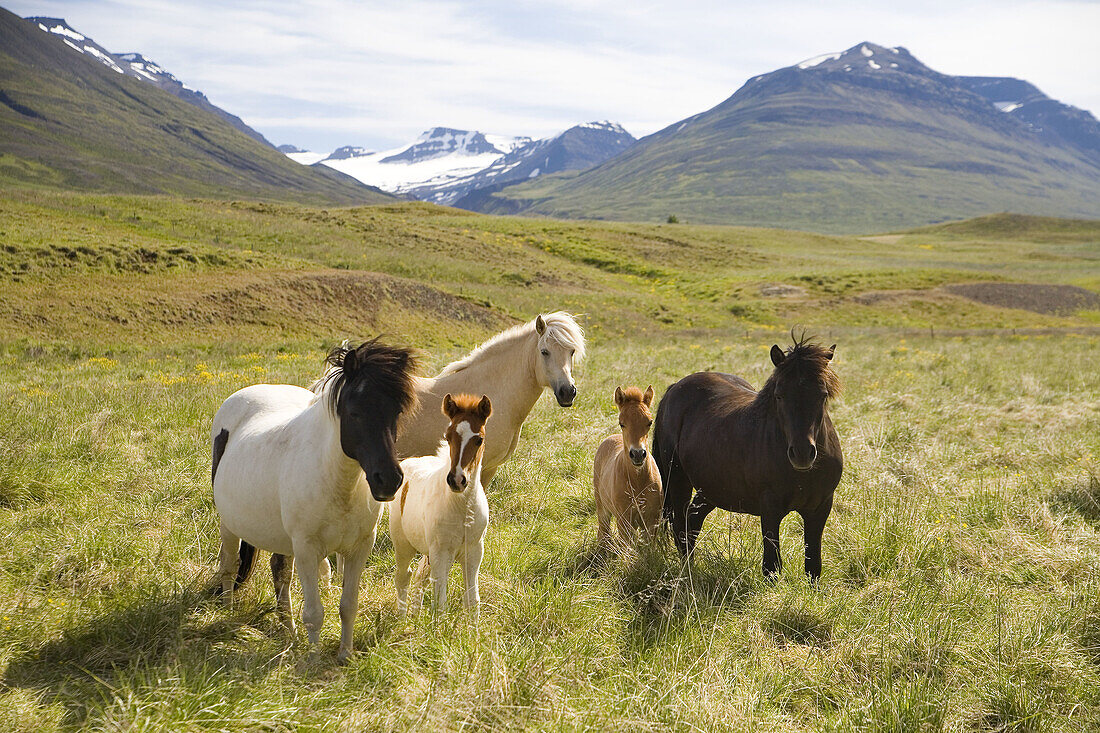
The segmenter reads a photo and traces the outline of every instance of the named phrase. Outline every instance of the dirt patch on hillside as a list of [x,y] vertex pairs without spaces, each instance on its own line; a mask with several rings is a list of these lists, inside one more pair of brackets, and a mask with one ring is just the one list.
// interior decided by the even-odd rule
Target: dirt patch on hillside
[[[384,312],[395,307],[424,316],[433,316],[441,321],[458,321],[490,329],[501,326],[505,320],[501,315],[481,305],[475,304],[423,284],[373,273],[357,272],[325,272],[321,273],[283,273],[273,276],[258,278],[247,286],[231,288],[208,293],[203,297],[207,302],[230,305],[229,318],[243,316],[256,309],[287,314],[313,314],[325,320],[339,320],[373,326],[383,326],[378,317]],[[233,307],[240,307],[240,313],[233,313]]]
[[113,341],[170,341],[180,339],[263,339],[307,336],[325,338],[379,334],[429,335],[443,339],[482,335],[514,324],[512,319],[483,304],[468,301],[416,282],[375,273],[347,271],[252,271],[198,273],[187,276],[93,274],[17,284],[0,294],[0,334]]
[[1100,310],[1100,294],[1078,286],[1024,283],[991,283],[948,284],[942,287],[946,291],[986,305],[1007,308],[1021,309],[1043,314],[1058,315],[1069,315],[1081,310]]
[[759,293],[762,297],[775,298],[798,298],[805,297],[807,292],[804,288],[797,286],[780,283],[768,283],[760,286]]

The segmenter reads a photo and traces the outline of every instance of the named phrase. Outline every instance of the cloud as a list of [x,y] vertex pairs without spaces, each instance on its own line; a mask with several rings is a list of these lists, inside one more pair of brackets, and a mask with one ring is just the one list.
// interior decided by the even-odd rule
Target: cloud
[[264,1],[171,3],[163,0],[20,0],[8,6],[20,14],[60,15],[113,51],[139,50],[274,140],[324,150],[346,143],[382,149],[405,141],[431,126],[440,125],[542,137],[584,120],[615,119],[639,136],[716,105],[735,91],[746,79],[824,52],[840,50],[864,40],[904,46],[925,63],[948,74],[1012,75],[1027,79],[1057,99],[1089,109],[1100,109],[1095,69],[1100,67],[1100,47],[1091,36],[1100,24],[1100,4],[1073,1],[884,4],[854,1],[741,3],[574,0],[474,2],[440,0],[370,3],[318,0],[278,5]]

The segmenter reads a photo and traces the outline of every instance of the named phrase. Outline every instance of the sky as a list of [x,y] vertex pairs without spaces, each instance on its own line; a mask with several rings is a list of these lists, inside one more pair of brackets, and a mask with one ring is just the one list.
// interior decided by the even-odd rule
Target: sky
[[377,150],[403,145],[434,125],[542,138],[584,121],[613,120],[639,138],[718,104],[753,76],[866,41],[905,48],[930,67],[951,75],[1015,76],[1030,81],[1051,97],[1095,113],[1100,110],[1100,0],[1013,0],[887,3],[846,0],[749,2],[617,0],[496,0],[478,3],[455,0],[303,0],[285,3],[259,0],[0,0],[1,5],[16,14],[61,17],[114,53],[140,52],[278,144],[288,143],[319,152],[350,144]]

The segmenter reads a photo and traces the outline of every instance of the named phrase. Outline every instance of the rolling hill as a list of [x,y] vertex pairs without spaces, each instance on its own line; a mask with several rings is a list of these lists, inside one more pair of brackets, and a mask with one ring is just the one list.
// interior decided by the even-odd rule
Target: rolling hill
[[151,84],[118,72],[85,55],[73,53],[61,36],[42,32],[36,25],[0,8],[0,184],[122,193],[145,193],[227,197],[257,197],[327,204],[348,204],[386,201],[389,197],[331,169],[298,165],[272,147],[249,137],[209,111],[179,99]]
[[1004,112],[986,94],[1000,95],[999,88],[980,93],[973,77],[957,78],[934,72],[904,49],[862,43],[841,53],[829,54],[750,79],[735,95],[709,110],[666,127],[601,165],[581,173],[545,177],[506,188],[478,202],[478,211],[624,220],[660,220],[671,214],[699,223],[734,223],[838,232],[883,231],[1002,211],[1093,218],[1100,216],[1100,159],[1088,149],[1095,120],[1089,114],[1058,103],[1038,105],[1066,131],[1057,134],[1023,116],[1030,104]]

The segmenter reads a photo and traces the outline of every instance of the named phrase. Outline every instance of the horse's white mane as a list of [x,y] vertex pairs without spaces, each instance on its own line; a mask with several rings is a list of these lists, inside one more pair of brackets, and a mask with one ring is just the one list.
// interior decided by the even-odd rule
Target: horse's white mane
[[[572,314],[562,311],[541,315],[545,323],[547,337],[566,347],[574,350],[574,362],[579,363],[585,356],[585,339],[583,330]],[[526,323],[517,325],[494,336],[474,349],[466,356],[444,367],[438,376],[440,377],[456,373],[466,368],[484,352],[502,343],[524,337],[535,330],[535,319]]]

